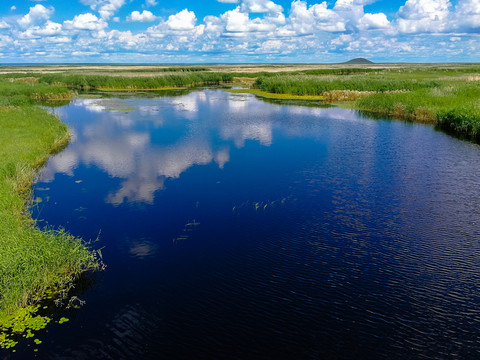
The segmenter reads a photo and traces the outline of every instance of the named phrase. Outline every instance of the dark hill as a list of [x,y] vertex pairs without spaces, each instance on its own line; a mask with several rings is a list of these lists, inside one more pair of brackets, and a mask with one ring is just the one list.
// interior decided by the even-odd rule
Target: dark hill
[[363,58],[357,58],[344,62],[344,64],[373,64],[373,62],[367,59]]

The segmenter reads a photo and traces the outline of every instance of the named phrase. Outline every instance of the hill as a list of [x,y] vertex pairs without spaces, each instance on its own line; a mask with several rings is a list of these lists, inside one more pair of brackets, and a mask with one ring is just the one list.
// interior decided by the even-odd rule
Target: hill
[[367,59],[363,58],[357,58],[344,62],[344,64],[361,64],[359,65],[366,64],[373,64],[373,62]]

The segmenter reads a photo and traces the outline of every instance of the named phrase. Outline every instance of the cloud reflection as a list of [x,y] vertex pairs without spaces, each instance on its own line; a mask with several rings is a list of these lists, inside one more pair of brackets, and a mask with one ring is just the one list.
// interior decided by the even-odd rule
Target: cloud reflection
[[[266,104],[249,95],[229,94],[221,91],[205,90],[177,97],[124,99],[79,99],[67,107],[59,110],[62,118],[67,119],[74,135],[70,146],[64,151],[51,159],[42,173],[42,181],[52,181],[58,172],[74,177],[75,169],[81,165],[95,166],[114,178],[122,179],[118,189],[106,195],[105,201],[116,206],[126,202],[153,203],[155,191],[165,189],[166,179],[176,179],[193,166],[215,163],[222,170],[229,161],[232,145],[241,149],[247,140],[257,141],[264,146],[270,146],[274,140],[274,127],[280,127],[287,135],[294,127],[296,134],[301,127],[298,118],[319,117],[327,110]],[[104,111],[108,109],[131,108],[134,104],[136,111]]]

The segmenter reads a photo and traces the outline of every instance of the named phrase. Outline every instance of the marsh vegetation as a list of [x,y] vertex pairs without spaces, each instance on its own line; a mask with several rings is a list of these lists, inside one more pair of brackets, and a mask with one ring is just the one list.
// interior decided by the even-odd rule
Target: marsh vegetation
[[16,326],[28,316],[28,321],[34,323],[39,320],[34,314],[34,307],[28,306],[42,299],[45,293],[53,288],[66,291],[79,276],[86,271],[98,269],[100,265],[96,254],[81,240],[60,229],[39,229],[30,214],[29,207],[32,203],[31,194],[31,186],[37,171],[52,153],[60,150],[68,143],[70,135],[66,126],[56,117],[32,104],[40,100],[69,98],[71,94],[65,89],[48,85],[32,83],[2,82],[0,86],[1,99],[0,116],[0,244],[0,256],[0,347],[10,346],[15,343],[10,337],[12,333],[23,334]]
[[329,103],[345,103],[341,106],[347,106],[355,109],[369,111],[404,119],[433,124],[451,133],[480,142],[480,88],[479,77],[480,69],[475,65],[447,68],[436,68],[407,66],[401,69],[365,69],[365,73],[351,72],[340,72],[334,69],[330,75],[327,70],[322,70],[318,75],[313,75],[314,71],[307,71],[303,73],[292,73],[262,76],[257,79],[254,86],[259,89],[268,93],[281,94],[290,94],[298,96],[321,96]]

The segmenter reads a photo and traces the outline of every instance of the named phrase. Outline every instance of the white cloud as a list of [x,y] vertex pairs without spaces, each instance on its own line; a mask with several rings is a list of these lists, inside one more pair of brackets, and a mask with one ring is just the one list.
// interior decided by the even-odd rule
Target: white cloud
[[56,35],[60,34],[62,30],[62,26],[61,24],[50,21],[47,21],[47,22],[44,28],[39,30],[38,33],[38,34],[43,35],[47,35],[49,36]]
[[240,7],[241,11],[251,13],[269,13],[274,14],[283,12],[282,6],[278,5],[273,2],[269,0],[242,0],[238,3],[240,3]]
[[339,46],[343,45],[352,41],[353,37],[351,34],[342,34],[337,38],[333,39],[330,43],[335,46]]
[[362,30],[375,29],[383,29],[389,27],[390,23],[387,18],[385,14],[381,13],[374,14],[368,13],[367,12],[358,22],[358,28]]
[[43,22],[49,19],[52,14],[53,14],[54,10],[52,7],[47,8],[40,4],[38,4],[30,8],[29,13],[22,17],[18,22],[21,27],[27,28],[32,25]]
[[82,51],[75,51],[71,53],[73,54],[71,55],[76,56],[86,56],[99,55],[99,53],[98,52]]
[[455,9],[456,11],[456,18],[455,20],[459,29],[470,32],[476,31],[477,33],[480,28],[480,0],[459,0],[457,5]]
[[334,11],[327,8],[326,0],[320,4],[315,4],[307,8],[307,3],[304,1],[294,1],[292,4],[289,19],[292,25],[294,31],[298,34],[309,34],[314,33],[319,30],[326,31],[345,31],[345,21]]
[[145,10],[141,13],[138,11],[133,11],[127,18],[128,21],[149,22],[154,22],[157,18],[152,12]]
[[155,0],[146,0],[145,5],[148,7],[152,7],[158,5],[158,2]]
[[231,11],[227,11],[226,13],[221,16],[221,18],[224,22],[226,31],[231,32],[242,32],[247,31],[248,27],[249,19],[248,14],[241,12],[238,7],[237,9]]
[[[53,22],[54,8],[37,4],[25,15],[0,18],[0,35],[9,35],[12,41],[1,43],[2,49],[9,48],[8,57],[12,59],[24,57],[27,51],[32,54],[55,52],[58,58],[66,58],[75,51],[102,54],[102,61],[163,61],[167,62],[212,60],[220,62],[228,61],[234,57],[238,61],[255,62],[282,61],[329,62],[351,57],[363,56],[369,58],[376,53],[385,62],[395,54],[400,54],[402,62],[420,56],[426,59],[430,56],[455,62],[454,54],[473,61],[480,51],[480,38],[468,34],[480,33],[480,0],[403,0],[404,4],[394,13],[365,13],[364,6],[374,1],[370,0],[307,1],[303,0],[292,1],[288,14],[275,0],[216,0],[223,3],[233,4],[236,8],[220,14],[206,16],[201,23],[193,11],[185,9],[150,27],[137,24],[129,31],[121,28],[115,23],[120,21],[118,9],[131,0],[79,0],[93,10],[77,15],[72,20]],[[144,9],[148,6],[158,5],[159,0],[146,0],[139,2],[144,8],[122,15],[124,20],[142,22],[160,20],[152,12]],[[250,15],[261,12],[262,16]],[[449,59],[441,54],[452,55]]]
[[450,21],[450,10],[451,4],[449,0],[407,0],[404,6],[400,7],[398,14],[398,30],[402,33],[442,32],[450,28],[452,24]]
[[95,31],[101,30],[107,27],[109,25],[102,19],[100,19],[96,16],[90,13],[86,13],[84,14],[76,15],[72,21],[65,21],[64,24],[67,29],[84,30],[97,30]]
[[20,36],[24,38],[32,38],[40,36],[39,37],[60,35],[62,32],[62,25],[58,23],[55,23],[49,20],[48,20],[45,25],[44,27],[37,26],[33,26],[29,28],[22,34]]
[[80,0],[81,3],[88,6],[93,10],[99,12],[101,19],[108,20],[125,4],[125,0]]
[[13,5],[12,7],[11,5],[10,11],[15,11],[17,9],[15,5]]
[[193,11],[189,11],[185,9],[180,12],[174,15],[169,16],[167,23],[168,27],[173,30],[190,30],[194,29],[197,20],[195,15]]
[[131,31],[126,31],[122,32],[117,30],[112,30],[106,34],[107,40],[107,45],[111,45],[114,46],[120,43],[123,47],[127,48],[136,47],[140,47],[149,41],[145,34],[138,34],[134,35]]

